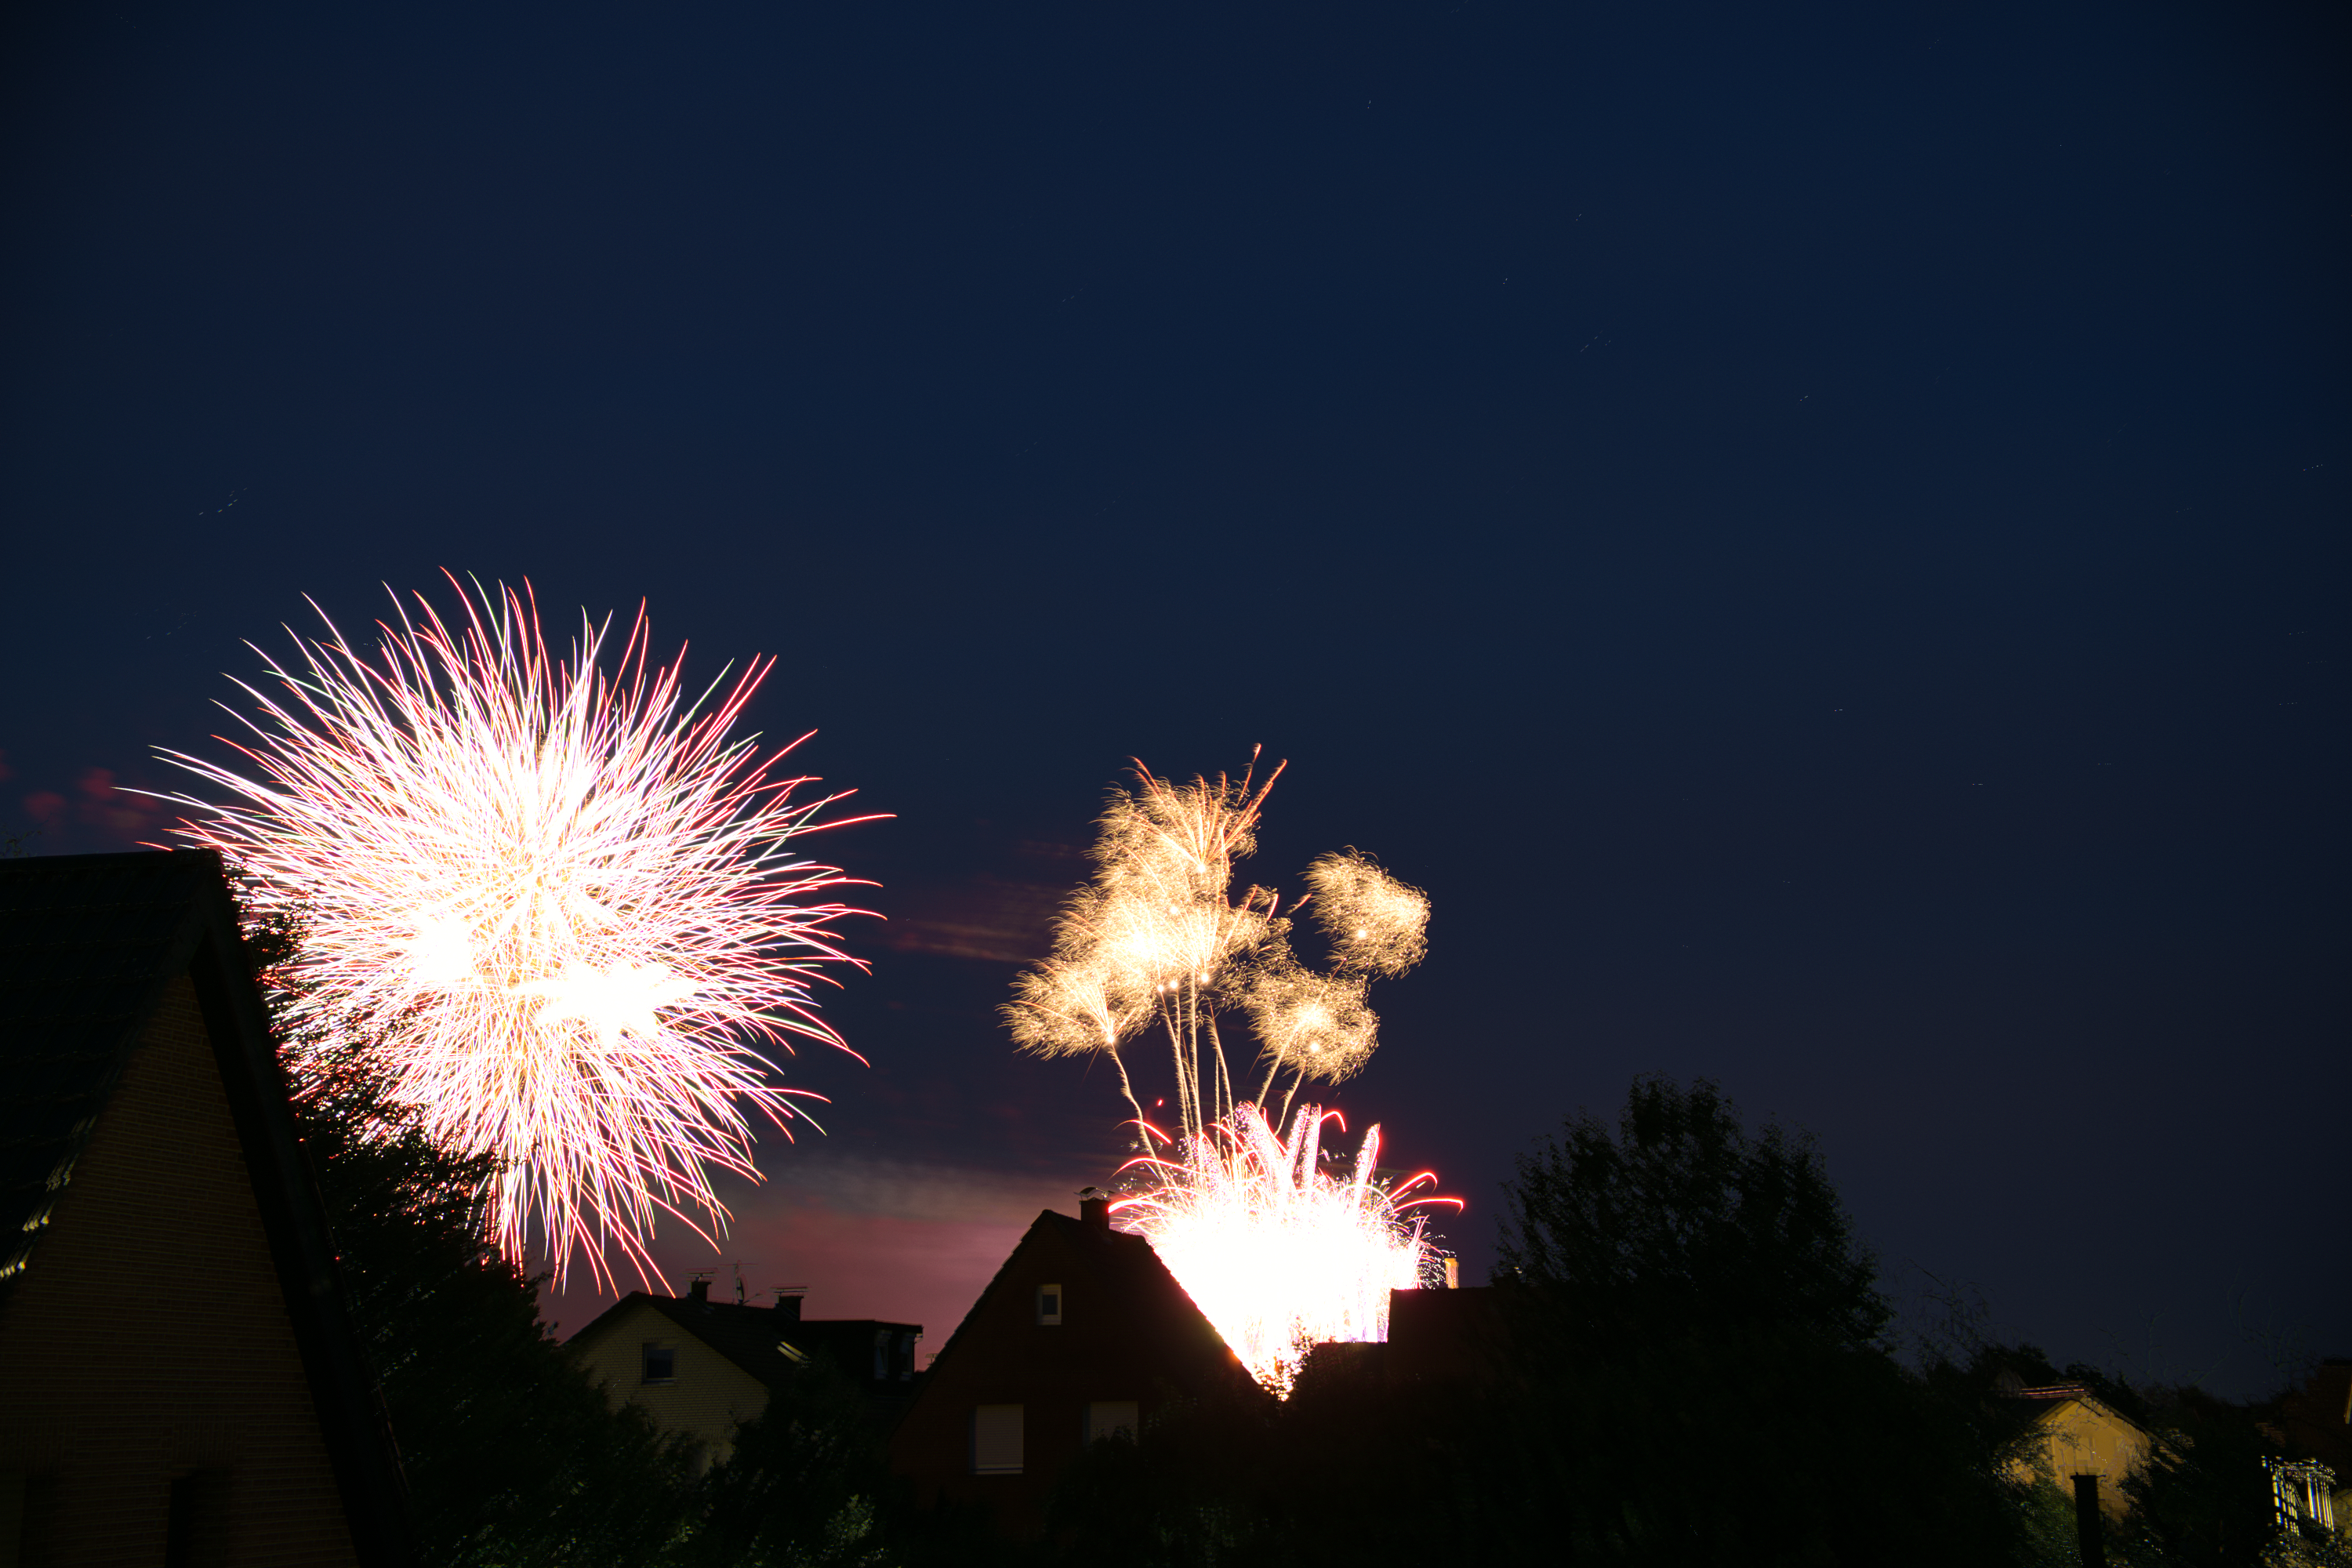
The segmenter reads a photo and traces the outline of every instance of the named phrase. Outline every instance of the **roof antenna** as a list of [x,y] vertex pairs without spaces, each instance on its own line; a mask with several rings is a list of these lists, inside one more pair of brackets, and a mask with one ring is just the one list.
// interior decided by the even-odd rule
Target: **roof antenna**
[[746,1289],[740,1260],[733,1263],[735,1292],[738,1306],[746,1305]]

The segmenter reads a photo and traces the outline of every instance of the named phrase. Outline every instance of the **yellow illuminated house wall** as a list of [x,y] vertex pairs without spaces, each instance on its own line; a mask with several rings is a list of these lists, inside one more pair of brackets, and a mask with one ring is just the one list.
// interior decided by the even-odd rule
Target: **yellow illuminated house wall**
[[2033,1445],[2012,1464],[2012,1474],[2021,1480],[2032,1479],[2036,1458],[2046,1460],[2051,1477],[2062,1489],[2071,1489],[2072,1478],[2083,1475],[2098,1476],[2101,1512],[2119,1519],[2127,1510],[2127,1500],[2120,1487],[2124,1479],[2147,1465],[2151,1445],[2149,1436],[2132,1422],[2092,1398],[2054,1399],[2036,1418]]
[[[593,1337],[583,1335],[571,1347],[593,1381],[602,1382],[609,1400],[639,1404],[665,1429],[689,1433],[704,1444],[706,1463],[722,1462],[730,1453],[736,1426],[759,1416],[767,1403],[768,1390],[762,1384],[648,1304],[598,1325]],[[674,1376],[668,1383],[647,1383],[644,1376],[644,1349],[650,1344],[672,1350]]]

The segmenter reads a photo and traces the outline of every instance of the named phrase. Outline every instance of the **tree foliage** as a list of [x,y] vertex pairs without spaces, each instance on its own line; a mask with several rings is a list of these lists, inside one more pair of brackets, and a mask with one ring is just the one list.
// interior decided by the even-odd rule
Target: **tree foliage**
[[801,1369],[791,1385],[773,1394],[761,1415],[738,1427],[731,1456],[711,1469],[693,1493],[675,1560],[681,1564],[725,1564],[731,1568],[880,1568],[893,1558],[883,1538],[883,1506],[890,1489],[881,1438],[865,1416],[857,1389],[835,1365],[818,1358]]
[[538,1315],[538,1281],[520,1276],[484,1239],[479,1205],[488,1163],[438,1152],[356,1072],[299,1105],[299,1122],[325,1196],[354,1317],[397,1437],[425,1558],[437,1564],[642,1563],[653,1561],[677,1532],[680,1498],[695,1474],[690,1444],[661,1435],[635,1405],[613,1409],[546,1331]]
[[2290,1533],[2280,1530],[2267,1459],[2283,1456],[2276,1428],[2266,1430],[2261,1407],[2239,1405],[2189,1388],[2158,1390],[2137,1395],[2129,1412],[2158,1438],[2151,1463],[2121,1484],[2132,1508],[2116,1534],[2113,1558],[2121,1568],[2332,1568],[2352,1563],[2352,1550],[2314,1524]]
[[1774,1128],[1751,1135],[1718,1090],[1642,1079],[1614,1126],[1580,1116],[1523,1160],[1512,1188],[1482,1374],[1414,1382],[1378,1371],[1378,1356],[1312,1360],[1287,1405],[1251,1420],[1198,1406],[1167,1411],[1135,1443],[1099,1447],[1070,1472],[1055,1502],[1066,1559],[1158,1564],[1512,1563],[1801,1565],[2013,1563],[2026,1535],[2021,1499],[1999,1476],[1998,1434],[1891,1356],[1874,1270],[1809,1142]]
[[1579,1115],[1522,1161],[1506,1208],[1497,1284],[1508,1307],[1507,1367],[1519,1390],[1496,1465],[1514,1476],[1491,1515],[1499,1550],[1528,1550],[1549,1539],[1584,1561],[1638,1563],[1985,1563],[2013,1556],[2020,1522],[1986,1430],[1895,1360],[1885,1336],[1892,1312],[1811,1140],[1772,1126],[1752,1134],[1714,1084],[1637,1080],[1615,1125]]
[[[635,1406],[613,1409],[546,1331],[539,1316],[539,1281],[509,1267],[486,1237],[482,1203],[496,1165],[489,1156],[452,1155],[425,1138],[415,1114],[390,1100],[362,1051],[315,1040],[307,1053],[313,1075],[289,1098],[329,1221],[349,1306],[396,1440],[423,1561],[441,1566],[652,1563],[677,1533],[681,1498],[694,1477],[692,1445],[661,1434]],[[297,920],[279,916],[247,927],[249,945],[282,1046],[291,1030],[287,963],[300,937]]]
[[1716,1086],[1702,1080],[1686,1089],[1655,1076],[1637,1080],[1614,1130],[1591,1114],[1570,1118],[1561,1131],[1519,1159],[1503,1224],[1501,1281],[1538,1292],[1597,1325],[1631,1329],[1737,1319],[1756,1329],[1795,1330],[1822,1343],[1856,1351],[1876,1348],[1892,1313],[1875,1285],[1875,1260],[1853,1240],[1850,1222],[1811,1141],[1771,1125],[1751,1136]]
[[[742,1428],[729,1461],[705,1469],[696,1442],[660,1431],[636,1405],[614,1405],[548,1331],[538,1310],[541,1279],[527,1277],[500,1258],[483,1224],[493,1160],[448,1153],[425,1138],[415,1115],[388,1097],[364,1051],[310,1042],[309,1079],[293,1100],[296,1121],[326,1210],[352,1315],[398,1445],[422,1561],[440,1568],[727,1563],[732,1568],[878,1568],[882,1458],[852,1389],[821,1365]],[[282,1040],[288,1000],[281,963],[299,932],[283,919],[247,931]]]

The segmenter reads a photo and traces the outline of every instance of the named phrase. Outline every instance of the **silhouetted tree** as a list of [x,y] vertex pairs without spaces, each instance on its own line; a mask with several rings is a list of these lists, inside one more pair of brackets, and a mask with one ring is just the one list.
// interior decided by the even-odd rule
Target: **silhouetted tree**
[[[425,1138],[415,1111],[394,1102],[362,1052],[327,1046],[293,1110],[330,1224],[352,1316],[398,1443],[423,1562],[434,1565],[646,1564],[679,1542],[695,1477],[693,1444],[661,1433],[634,1405],[615,1410],[547,1331],[539,1316],[539,1282],[507,1263],[484,1237],[482,1204],[494,1160],[449,1154]],[[287,1016],[295,996],[286,967],[299,938],[298,923],[283,915],[246,927],[281,1047],[299,1028]]]
[[538,1313],[538,1283],[507,1264],[483,1237],[480,1199],[492,1163],[441,1152],[356,1064],[295,1109],[328,1211],[356,1324],[376,1375],[401,1452],[424,1559],[433,1564],[642,1564],[655,1561],[677,1535],[695,1467],[691,1443],[662,1435],[635,1405],[614,1409],[546,1331]]
[[2021,1561],[2030,1541],[2024,1490],[2003,1482],[1990,1413],[1896,1364],[1883,1336],[1891,1313],[1811,1144],[1774,1128],[1751,1136],[1714,1086],[1640,1080],[1615,1128],[1580,1116],[1524,1160],[1509,1195],[1496,1323],[1481,1375],[1413,1383],[1344,1358],[1312,1361],[1286,1405],[1253,1420],[1201,1407],[1168,1412],[1134,1444],[1099,1447],[1069,1472],[1055,1506],[1064,1559],[1162,1564],[1398,1564],[1444,1562],[1742,1564],[1987,1563]]
[[2110,1554],[2121,1568],[2252,1568],[2352,1563],[2352,1554],[2315,1530],[2308,1540],[2287,1538],[2278,1528],[2271,1477],[2263,1460],[2281,1452],[2274,1437],[2262,1428],[2259,1410],[2224,1401],[2193,1388],[2159,1392],[2142,1398],[2130,1414],[2159,1438],[2148,1467],[2121,1483],[2132,1505]]
[[883,1541],[883,1507],[890,1489],[881,1436],[866,1418],[857,1389],[832,1363],[819,1358],[801,1368],[790,1386],[773,1392],[761,1415],[739,1426],[730,1458],[711,1468],[697,1489],[674,1560],[680,1564],[726,1564],[730,1568],[877,1568],[893,1558]]
[[[1283,1462],[1291,1427],[1261,1400],[1212,1398],[1169,1401],[1131,1437],[1122,1435],[1092,1446],[1063,1475],[1051,1500],[1043,1556],[1073,1563],[1116,1563],[1139,1568],[1199,1568],[1300,1559],[1284,1549],[1282,1494],[1299,1467]],[[1319,1479],[1327,1468],[1320,1455],[1309,1468]]]
[[1853,1350],[1877,1350],[1893,1312],[1877,1289],[1874,1259],[1853,1239],[1850,1222],[1810,1140],[1772,1126],[1750,1136],[1716,1085],[1701,1079],[1686,1090],[1662,1077],[1637,1079],[1614,1130],[1591,1114],[1570,1117],[1560,1133],[1519,1159],[1503,1224],[1499,1282],[1520,1286],[1612,1328],[1720,1322],[1732,1315],[1751,1327],[1793,1328],[1824,1344]]
[[1496,1283],[1507,1306],[1506,1355],[1518,1385],[1488,1469],[1496,1479],[1481,1518],[1497,1552],[1531,1552],[1551,1542],[1566,1556],[1596,1562],[1790,1563],[1985,1563],[2014,1559],[2021,1543],[2019,1511],[1982,1425],[1895,1362],[1884,1335],[1892,1314],[1811,1141],[1772,1126],[1751,1135],[1716,1086],[1638,1079],[1615,1126],[1581,1115],[1521,1161],[1504,1221]]

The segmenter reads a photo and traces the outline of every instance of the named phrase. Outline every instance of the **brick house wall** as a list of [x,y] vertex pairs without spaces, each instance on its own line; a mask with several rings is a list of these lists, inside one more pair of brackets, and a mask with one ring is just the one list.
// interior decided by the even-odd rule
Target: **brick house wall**
[[1043,1527],[1046,1501],[1063,1468],[1112,1424],[1145,1424],[1171,1399],[1211,1396],[1266,1397],[1143,1238],[1048,1211],[1039,1216],[940,1354],[890,1442],[892,1468],[913,1482],[920,1506],[984,1504],[1004,1534],[1032,1536]]

